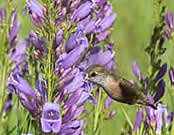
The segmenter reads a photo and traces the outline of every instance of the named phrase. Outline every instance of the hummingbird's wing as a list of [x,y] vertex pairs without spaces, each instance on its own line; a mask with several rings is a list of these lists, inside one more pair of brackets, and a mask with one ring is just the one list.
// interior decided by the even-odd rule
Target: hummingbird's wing
[[128,99],[126,100],[131,100],[129,102],[131,103],[129,104],[133,104],[137,103],[138,100],[142,100],[147,99],[146,95],[145,94],[138,86],[134,86],[131,82],[123,78],[121,78],[120,81],[119,85],[120,85],[121,90],[122,88],[122,94],[123,98]]
[[157,109],[156,106],[149,101],[144,91],[137,86],[133,85],[132,83],[127,80],[123,78],[120,81],[120,87],[122,90],[122,94],[123,98],[127,99],[127,101],[128,99],[130,104],[136,104],[134,103],[141,104],[151,106],[152,108]]

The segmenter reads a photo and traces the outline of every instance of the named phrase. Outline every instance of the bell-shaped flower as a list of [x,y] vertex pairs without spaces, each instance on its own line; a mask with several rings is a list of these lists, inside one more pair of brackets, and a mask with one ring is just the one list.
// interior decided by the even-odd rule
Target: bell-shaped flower
[[48,133],[52,131],[54,133],[58,133],[60,131],[61,127],[62,120],[61,118],[61,114],[59,106],[59,104],[50,102],[46,102],[43,108],[41,120],[42,131],[46,133]]
[[8,85],[10,85],[21,93],[23,93],[27,96],[31,97],[31,98],[35,99],[36,97],[35,93],[32,88],[28,83],[28,82],[21,77],[20,78],[19,74],[15,74],[11,73],[8,79]]

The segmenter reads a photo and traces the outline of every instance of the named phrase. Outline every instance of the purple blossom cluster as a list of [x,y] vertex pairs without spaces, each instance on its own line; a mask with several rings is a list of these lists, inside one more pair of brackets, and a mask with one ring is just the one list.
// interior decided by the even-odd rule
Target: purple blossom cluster
[[[133,132],[137,131],[137,130],[143,122],[144,122],[144,125],[146,125],[146,131],[144,132],[148,133],[148,129],[149,130],[153,129],[156,133],[157,134],[161,134],[162,130],[167,127],[168,131],[171,129],[171,125],[173,118],[173,113],[172,111],[169,115],[168,113],[168,109],[167,105],[163,105],[160,103],[159,103],[156,110],[148,106],[145,106],[146,114],[146,116],[144,116],[144,112],[142,107],[140,107],[137,113],[137,115],[134,127]],[[148,98],[151,103],[154,104],[158,102],[163,96],[165,91],[165,83],[163,79],[162,78],[165,74],[167,71],[167,65],[166,63],[162,65],[155,78],[152,81],[155,86],[157,82],[157,84],[155,96],[152,97],[153,93],[152,95],[148,94],[147,95]],[[142,80],[144,84],[144,89],[146,90],[146,94],[148,92],[149,80],[147,76],[143,81],[143,79],[139,66],[135,60],[133,63],[133,71],[136,76],[139,80]],[[173,75],[173,70],[172,66],[169,70],[169,75],[171,83],[172,86],[172,78],[174,74]],[[144,119],[145,121],[143,121]]]
[[[27,0],[27,4],[23,11],[23,14],[29,13],[30,18],[32,22],[36,27],[37,30],[31,30],[28,39],[11,53],[10,62],[14,62],[14,70],[9,74],[7,90],[11,95],[13,89],[14,94],[19,94],[19,98],[21,103],[32,115],[40,121],[42,132],[47,133],[51,132],[62,135],[79,135],[83,134],[82,129],[85,121],[79,118],[84,111],[85,109],[84,103],[88,101],[95,104],[97,101],[91,92],[96,86],[84,79],[85,70],[92,65],[99,65],[103,66],[108,70],[115,70],[116,68],[114,59],[115,53],[112,48],[114,43],[107,38],[110,34],[109,28],[111,28],[116,18],[116,13],[112,13],[112,5],[107,2],[107,0],[83,1],[78,0],[70,1],[64,1],[54,0],[50,6],[46,6],[44,2],[41,4],[35,0]],[[25,75],[30,73],[27,72],[30,63],[29,59],[40,62],[40,69],[38,73],[39,74],[35,82],[35,87],[30,85],[29,80],[31,78],[26,78]],[[11,18],[12,28],[8,36],[8,41],[11,42],[11,47],[13,47],[16,42],[20,23],[16,19],[17,12],[15,10]],[[50,69],[51,79],[45,78],[45,74],[41,69]],[[108,97],[104,106],[104,111],[111,105],[112,100]],[[2,24],[5,23],[5,8],[1,9]],[[106,119],[110,119],[115,115],[115,111],[110,111]],[[50,60],[48,67],[44,62]],[[28,49],[30,54],[26,55]],[[32,59],[31,55],[34,55],[34,59]],[[52,87],[48,87],[50,82]],[[11,100],[6,103],[10,104]],[[46,32],[46,36],[42,34]],[[104,41],[108,39],[108,42]]]

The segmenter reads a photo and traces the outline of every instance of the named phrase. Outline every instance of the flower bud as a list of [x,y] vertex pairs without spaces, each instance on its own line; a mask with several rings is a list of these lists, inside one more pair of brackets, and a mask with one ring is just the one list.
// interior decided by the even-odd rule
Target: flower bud
[[174,72],[173,67],[170,67],[169,71],[169,75],[170,81],[172,88],[174,85]]
[[173,16],[171,12],[169,10],[166,15],[166,20],[169,27],[172,32],[173,29]]
[[168,40],[170,39],[170,34],[168,30],[169,29],[164,28],[164,33]]

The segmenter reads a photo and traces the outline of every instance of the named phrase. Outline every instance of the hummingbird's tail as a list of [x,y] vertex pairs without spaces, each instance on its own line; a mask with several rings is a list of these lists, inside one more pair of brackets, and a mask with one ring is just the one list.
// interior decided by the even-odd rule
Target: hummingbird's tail
[[157,107],[153,104],[149,103],[151,104],[146,104],[149,106],[156,110],[157,110]]
[[152,107],[153,109],[157,110],[157,107],[153,104],[147,99],[147,100],[142,101],[141,99],[139,102],[139,104],[141,104]]

